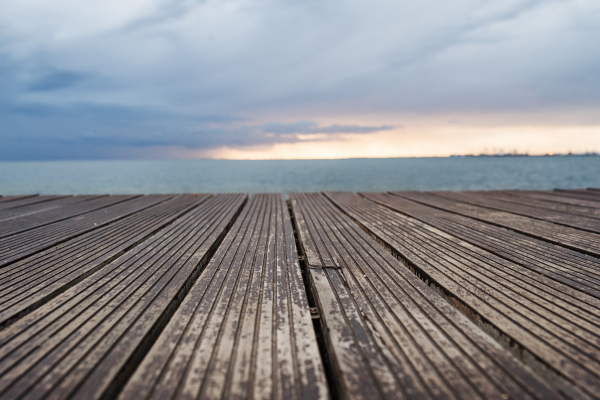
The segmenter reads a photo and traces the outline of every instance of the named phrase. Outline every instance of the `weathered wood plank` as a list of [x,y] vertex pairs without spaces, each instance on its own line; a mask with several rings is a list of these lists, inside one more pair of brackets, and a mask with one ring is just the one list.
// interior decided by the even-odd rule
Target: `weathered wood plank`
[[6,196],[0,197],[0,203],[10,202],[28,198],[36,197],[40,195],[38,194],[32,194],[30,195],[22,195],[10,196]]
[[[418,278],[322,196],[317,194],[291,196],[298,223],[302,242],[310,246],[328,236],[323,246],[339,264],[340,268],[326,268],[318,257],[308,258],[312,269],[318,296],[327,299],[321,302],[334,354],[344,357],[337,360],[340,368],[338,379],[348,380],[346,396],[372,398],[375,394],[366,391],[379,388],[381,396],[388,398],[499,398],[506,396],[517,398],[541,398],[558,397],[545,384]],[[336,323],[336,330],[332,329],[327,320],[347,310],[357,309],[359,317],[355,320],[348,319]],[[357,383],[369,376],[376,381],[371,389]],[[351,302],[345,302],[338,292],[343,287]],[[336,336],[343,331],[354,332],[354,338]],[[312,251],[313,256],[320,254],[316,247]],[[338,309],[327,310],[333,303]]]
[[[434,208],[399,197],[381,193],[361,193],[366,198],[391,209],[413,217],[501,257],[514,262],[530,270],[517,269],[516,273],[525,275],[540,282],[544,286],[553,284],[539,276],[545,276],[600,299],[600,263],[599,259],[517,233],[509,230],[456,214]],[[583,300],[588,297],[582,297],[570,290],[567,295],[578,297]]]
[[0,239],[0,268],[7,265],[66,241],[82,234],[95,230],[169,199],[173,197],[169,195],[147,195],[149,196],[127,198],[128,201],[120,201],[107,207],[81,215],[12,235]]
[[594,233],[555,224],[551,222],[535,219],[503,211],[494,210],[457,201],[428,193],[418,192],[390,192],[394,195],[402,197],[427,205],[507,228],[526,235],[596,256],[600,256],[600,235]]
[[[351,296],[344,284],[345,279],[336,272],[337,265],[332,263],[332,257],[317,230],[312,217],[304,210],[305,203],[297,200],[303,195],[293,193],[290,197],[299,229],[301,242],[306,250],[310,276],[315,289],[316,300],[323,323],[326,340],[329,346],[334,371],[341,396],[359,399],[379,398],[384,396],[384,392],[396,392],[399,398],[403,398],[403,391],[397,381],[393,379],[393,373],[374,343],[375,339],[360,315],[361,311],[353,301]],[[315,247],[309,249],[309,243]],[[377,379],[376,372],[381,376]],[[387,384],[384,389],[381,384]]]
[[120,399],[139,398],[257,398],[306,399],[327,398],[327,388],[305,293],[299,289],[303,288],[290,220],[283,198],[279,195],[254,195],[230,231],[220,247],[138,369],[120,395]]
[[[0,211],[0,222],[8,221],[13,219],[22,218],[30,215],[47,212],[64,207],[71,207],[73,204],[87,201],[103,197],[107,197],[107,195],[99,195],[95,196],[63,196],[61,197],[55,196],[51,199],[15,207],[7,207],[1,210]],[[30,200],[36,199],[35,197]]]
[[504,194],[510,195],[521,198],[527,198],[562,205],[576,205],[591,208],[600,208],[600,202],[586,200],[582,199],[563,196],[558,195],[556,192],[544,191],[509,190],[505,191],[490,191],[490,193],[500,192]]
[[114,396],[168,321],[216,248],[242,207],[245,195],[219,195],[213,197],[179,218],[173,223],[67,291],[0,332],[0,398],[12,399],[23,396],[30,398],[69,398],[92,399]]
[[[471,192],[430,192],[433,194],[454,200],[495,210],[504,211],[528,217],[552,222],[558,224],[597,233],[600,233],[600,220],[593,217],[588,209],[584,217],[581,213],[566,212],[565,208],[572,209],[577,207],[554,207],[554,209],[540,207],[526,204],[526,201],[520,202],[511,202]],[[555,208],[564,208],[559,211]]]
[[521,349],[539,360],[530,364],[535,368],[551,373],[553,384],[570,395],[596,397],[600,391],[600,338],[598,334],[600,325],[600,305],[598,300],[590,296],[584,301],[565,295],[569,288],[554,289],[559,283],[545,287],[523,275],[515,274],[519,267],[490,253],[469,244],[432,226],[395,212],[354,195],[339,193],[328,193],[329,197],[339,206],[407,260],[419,271],[487,321],[494,329],[519,345]]
[[553,195],[570,198],[583,199],[596,202],[600,202],[600,196],[597,196],[594,192],[590,191],[582,190],[571,190],[555,189],[551,192]]
[[46,195],[48,196],[40,196],[28,197],[21,199],[9,202],[0,202],[0,213],[10,209],[16,209],[28,206],[32,206],[65,198],[70,197],[75,197],[71,195],[61,196]]
[[59,208],[51,210],[47,212],[30,215],[5,221],[0,225],[0,239],[13,235],[21,233],[78,216],[122,203],[143,196],[139,195],[119,195],[117,196],[106,196],[78,203],[67,208]]
[[3,327],[25,314],[39,307],[62,292],[112,261],[200,203],[207,200],[210,196],[181,195],[124,218],[110,225],[100,228],[0,269],[0,327]]
[[[302,275],[291,217],[282,195],[253,195],[245,207],[245,195],[57,196],[20,195],[0,198],[0,399],[27,398],[81,399],[134,398],[326,398],[333,394],[343,398],[558,398],[554,389],[571,398],[600,398],[600,259],[600,235],[592,233],[600,217],[599,191],[588,190],[559,192],[509,191],[428,194],[415,192],[347,194],[294,194],[290,197],[306,270]],[[319,307],[312,319],[309,300]]]
[[503,202],[507,202],[518,205],[525,205],[578,216],[583,216],[589,218],[600,219],[600,203],[594,203],[598,205],[593,207],[576,204],[564,204],[534,198],[522,195],[516,192],[494,191],[481,191],[472,193],[492,198]]

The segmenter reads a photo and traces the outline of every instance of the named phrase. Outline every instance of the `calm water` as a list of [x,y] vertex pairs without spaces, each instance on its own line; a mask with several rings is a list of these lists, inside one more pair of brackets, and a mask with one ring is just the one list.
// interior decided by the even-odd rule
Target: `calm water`
[[186,160],[142,161],[60,161],[38,162],[0,162],[0,195],[35,193],[47,194],[118,193],[242,192],[283,192],[333,190],[358,191],[415,190],[551,189],[556,187],[567,188],[600,187],[600,157],[564,157],[496,158],[434,158],[262,161]]

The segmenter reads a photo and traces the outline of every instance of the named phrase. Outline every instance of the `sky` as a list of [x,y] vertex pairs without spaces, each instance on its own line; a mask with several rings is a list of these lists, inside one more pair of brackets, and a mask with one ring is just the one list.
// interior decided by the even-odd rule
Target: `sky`
[[2,0],[0,19],[0,160],[213,158],[236,159],[290,159],[372,157],[410,157],[509,152],[537,154],[600,151],[600,0],[427,0],[415,1],[277,0],[127,0]]

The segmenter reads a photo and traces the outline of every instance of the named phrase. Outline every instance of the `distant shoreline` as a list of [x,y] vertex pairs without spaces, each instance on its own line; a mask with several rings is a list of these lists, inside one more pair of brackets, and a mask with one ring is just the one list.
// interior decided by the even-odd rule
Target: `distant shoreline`
[[503,153],[489,154],[485,153],[475,154],[454,154],[447,156],[409,156],[387,157],[360,157],[338,158],[321,158],[259,159],[237,159],[215,158],[159,158],[155,159],[149,158],[136,158],[128,159],[116,158],[66,159],[0,159],[0,163],[43,163],[54,162],[58,163],[69,162],[160,162],[187,161],[203,161],[244,162],[255,161],[260,162],[301,161],[299,162],[322,161],[365,160],[406,160],[411,159],[415,160],[422,159],[474,158],[481,157],[487,158],[494,157],[527,157],[531,158],[562,157],[593,157],[600,156],[600,152],[594,151],[595,152],[575,153],[554,153],[540,154],[518,153]]
[[551,153],[539,155],[531,155],[527,153],[508,153],[486,154],[482,153],[482,154],[452,155],[449,157],[564,157],[568,156],[583,157],[593,157],[600,156],[599,152],[570,153],[565,154],[555,153]]

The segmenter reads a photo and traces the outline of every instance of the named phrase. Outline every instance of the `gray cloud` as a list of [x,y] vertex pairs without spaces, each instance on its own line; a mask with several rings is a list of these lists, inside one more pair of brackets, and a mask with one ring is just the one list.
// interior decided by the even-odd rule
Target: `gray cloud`
[[179,20],[187,15],[194,7],[206,2],[203,1],[191,0],[169,0],[159,3],[154,11],[148,15],[144,15],[134,19],[121,28],[121,32],[136,31],[147,29],[151,29],[159,25]]
[[394,127],[390,125],[374,126],[342,125],[319,126],[318,124],[312,121],[298,121],[300,122],[290,123],[275,122],[262,125],[258,129],[265,133],[286,134],[330,134],[353,133],[370,133],[393,129]]
[[488,113],[548,113],[598,109],[600,105],[600,52],[595,50],[600,39],[600,4],[592,0],[533,1],[529,0],[461,0],[450,2],[431,0],[414,3],[383,0],[377,3],[309,0],[300,3],[265,0],[237,1],[146,0],[135,4],[109,0],[95,5],[67,0],[27,5],[11,0],[0,19],[0,140],[13,150],[0,150],[0,158],[11,154],[29,158],[31,140],[67,147],[104,148],[103,152],[89,150],[90,157],[109,154],[111,146],[180,146],[195,148],[293,142],[301,135],[369,134],[394,128],[384,119],[375,125],[319,124],[318,116],[358,117],[365,115],[416,113],[426,115]]
[[[224,115],[190,115],[182,113],[171,113],[149,108],[90,104],[79,104],[52,106],[38,103],[8,106],[0,110],[0,129],[3,133],[3,145],[0,151],[0,159],[49,159],[72,158],[74,153],[81,157],[99,158],[110,156],[112,148],[137,148],[177,146],[190,149],[219,147],[225,145],[234,146],[261,145],[279,143],[294,143],[301,140],[298,135],[322,135],[308,140],[324,140],[323,135],[329,139],[340,134],[365,134],[392,129],[392,126],[320,125],[312,121],[301,121],[293,123],[277,122],[259,125],[248,124],[243,118]],[[33,142],[41,148],[32,154],[30,148]],[[48,150],[48,155],[39,155],[45,145]]]
[[34,92],[52,91],[71,87],[88,78],[88,74],[66,71],[53,71],[42,76],[29,85],[28,84],[27,90]]

